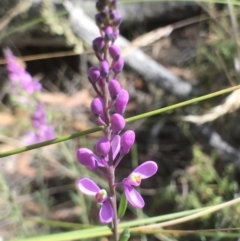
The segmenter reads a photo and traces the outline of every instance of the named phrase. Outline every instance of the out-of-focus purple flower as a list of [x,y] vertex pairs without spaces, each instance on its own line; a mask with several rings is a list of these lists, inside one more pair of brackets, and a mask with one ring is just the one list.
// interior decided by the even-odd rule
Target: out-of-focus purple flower
[[158,167],[156,163],[152,161],[147,161],[142,164],[133,170],[131,174],[126,178],[123,180],[124,190],[127,199],[131,205],[137,208],[142,208],[146,204],[145,203],[142,197],[132,186],[138,186],[141,184],[141,180],[144,179],[148,178],[155,174],[157,171]]
[[98,185],[92,180],[88,178],[85,178],[78,180],[77,185],[80,191],[85,194],[90,196],[94,196],[97,203],[101,203],[102,205],[99,212],[99,218],[102,224],[103,223],[109,223],[113,220],[114,216],[114,213],[110,202],[108,198],[107,193],[104,189],[100,189]]
[[[3,51],[6,59],[7,64],[7,68],[9,72],[9,79],[13,86],[11,87],[15,89],[17,88],[21,88],[28,93],[31,94],[41,89],[41,84],[35,79],[26,71],[24,66],[12,53],[10,49],[7,49]],[[21,91],[20,89],[19,92]]]
[[84,148],[79,148],[77,152],[77,158],[79,162],[83,165],[87,167],[91,170],[93,170],[97,168],[99,165],[100,167],[104,166],[101,161],[90,149]]
[[91,107],[90,105],[91,111],[96,117],[97,117],[101,115],[103,111],[103,102],[102,98],[98,97],[96,97],[96,99],[95,97],[91,103]]
[[38,101],[35,111],[32,113],[31,118],[31,123],[34,129],[30,131],[27,131],[24,138],[24,142],[27,144],[32,144],[38,142],[40,142],[52,139],[54,138],[54,126],[48,124],[47,121],[46,116],[46,112],[43,103],[39,102]]
[[134,131],[130,130],[127,130],[121,137],[121,153],[125,154],[124,155],[128,153],[130,150],[135,141],[135,135]]
[[107,156],[109,152],[111,147],[110,142],[107,138],[103,137],[105,138],[101,138],[96,144],[96,151],[101,157],[105,157]]
[[125,89],[121,89],[119,93],[119,95],[117,99],[116,100],[115,106],[116,112],[122,115],[123,115],[124,112],[128,103],[129,99],[129,94]]
[[108,88],[109,88],[109,92],[112,99],[115,100],[118,96],[119,92],[121,91],[121,87],[120,83],[116,80],[112,79],[109,83]]
[[122,115],[116,113],[112,115],[111,118],[111,127],[114,135],[118,134],[125,126],[126,122]]

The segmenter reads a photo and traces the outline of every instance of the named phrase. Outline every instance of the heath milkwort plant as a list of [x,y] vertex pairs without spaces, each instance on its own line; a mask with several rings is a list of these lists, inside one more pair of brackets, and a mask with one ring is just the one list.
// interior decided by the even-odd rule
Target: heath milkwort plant
[[40,142],[54,138],[54,127],[48,124],[46,116],[46,112],[43,104],[39,98],[39,94],[42,88],[41,84],[28,73],[25,68],[24,63],[14,56],[10,49],[5,49],[4,52],[5,58],[7,63],[6,67],[8,71],[9,83],[9,91],[12,99],[15,103],[28,108],[32,109],[31,118],[31,129],[27,131],[23,139],[24,139],[25,144],[32,144],[38,142]]
[[115,172],[118,165],[122,159],[130,150],[135,141],[135,133],[131,130],[126,130],[123,134],[122,132],[126,124],[123,115],[129,100],[129,94],[127,90],[123,89],[117,79],[119,74],[123,70],[124,62],[120,48],[114,44],[119,34],[119,26],[122,20],[120,13],[116,9],[116,0],[97,0],[96,7],[98,11],[95,17],[96,23],[100,31],[100,36],[93,40],[92,45],[96,56],[99,61],[99,66],[90,68],[88,72],[89,80],[93,87],[97,95],[93,100],[90,107],[92,114],[96,117],[98,124],[104,126],[104,137],[97,141],[95,148],[95,152],[86,148],[80,148],[77,152],[77,158],[81,164],[93,171],[97,172],[108,181],[109,191],[102,189],[92,180],[86,177],[78,180],[77,185],[80,191],[87,195],[95,197],[96,202],[100,204],[99,218],[102,223],[112,223],[112,229],[115,241],[119,240],[118,237],[118,219],[116,193],[115,188],[121,185],[124,191],[125,197],[130,204],[136,208],[143,208],[144,204],[144,200],[135,188],[141,184],[141,180],[148,178],[155,174],[158,168],[156,163],[152,161],[147,161],[136,168],[125,178],[121,182],[115,183]]

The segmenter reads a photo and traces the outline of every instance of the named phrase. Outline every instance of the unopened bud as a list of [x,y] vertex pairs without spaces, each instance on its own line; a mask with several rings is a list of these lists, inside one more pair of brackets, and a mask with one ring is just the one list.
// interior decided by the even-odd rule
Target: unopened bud
[[121,144],[120,142],[121,147],[121,151],[124,155],[128,153],[129,152],[131,148],[134,143],[135,139],[135,135],[134,131],[130,130],[126,131],[121,137]]
[[110,69],[108,62],[109,61],[104,60],[102,62],[101,60],[100,67],[100,71],[102,78],[106,78],[109,74],[109,67]]
[[121,52],[121,51],[119,47],[115,45],[111,45],[109,48],[109,53],[111,57],[114,61],[116,61],[120,58]]
[[102,53],[105,45],[105,41],[102,37],[98,37],[94,39],[92,43],[93,47],[94,52],[95,50],[95,53]]
[[100,76],[100,70],[96,67],[91,67],[88,72],[89,81],[92,83],[96,83],[98,80]]
[[113,100],[114,100],[118,97],[120,90],[121,92],[121,87],[119,82],[116,80],[112,79],[109,83],[109,87],[108,85],[110,95]]
[[111,118],[111,126],[113,133],[114,134],[118,134],[125,126],[126,122],[122,115],[116,113],[112,115]]
[[96,99],[95,97],[91,103],[90,108],[91,108],[91,112],[97,117],[103,112],[103,101],[100,97],[96,97]]
[[110,150],[111,145],[110,144],[109,140],[106,138],[102,138],[97,142],[96,146],[96,150],[98,154],[102,157],[106,157],[108,154]]
[[114,38],[113,28],[111,26],[107,26],[104,31],[105,35],[105,40],[108,41],[112,41]]

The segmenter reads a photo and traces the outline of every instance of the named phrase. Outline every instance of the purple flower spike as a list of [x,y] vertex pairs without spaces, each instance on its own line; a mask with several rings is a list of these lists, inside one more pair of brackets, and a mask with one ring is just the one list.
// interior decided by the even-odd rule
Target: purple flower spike
[[100,70],[96,67],[91,67],[88,72],[89,81],[92,83],[96,83],[98,80],[100,76]]
[[101,138],[96,144],[96,150],[98,154],[102,157],[106,157],[108,154],[110,150],[110,146],[111,148],[109,140],[106,138]]
[[119,47],[115,45],[111,45],[109,48],[109,53],[111,57],[114,61],[116,61],[120,58],[121,52],[121,51]]
[[119,74],[122,70],[124,66],[124,60],[121,56],[117,61],[113,63],[112,69],[115,74],[115,75]]
[[113,133],[114,134],[118,134],[125,126],[126,122],[122,115],[116,113],[112,115],[111,118],[111,126]]
[[81,164],[87,167],[91,170],[97,169],[96,168],[96,164],[101,167],[104,165],[100,162],[102,161],[90,150],[86,148],[79,148],[77,152],[77,158]]
[[128,177],[123,180],[124,187],[124,191],[127,199],[131,205],[137,208],[142,208],[145,204],[143,199],[141,196],[132,186],[138,186],[141,184],[141,180],[144,179],[148,178],[155,174],[157,171],[158,167],[156,163],[152,161],[146,161],[135,169],[132,172]]
[[116,110],[116,112],[122,115],[124,112],[126,108],[127,104],[129,100],[129,94],[125,89],[121,89],[121,92],[120,90],[119,95],[117,99],[116,100],[115,106]]
[[106,27],[104,33],[105,31],[105,40],[108,41],[112,41],[114,39],[113,28],[110,26],[108,26]]
[[130,130],[127,130],[121,137],[121,151],[124,155],[128,153],[129,152],[131,148],[134,143],[135,139],[135,135],[134,131]]
[[100,97],[96,97],[96,99],[95,97],[91,103],[91,106],[90,106],[92,114],[93,113],[97,118],[103,111],[103,101]]
[[102,62],[101,60],[100,67],[100,71],[102,78],[106,78],[109,74],[109,70],[110,68],[108,62],[109,61],[104,60]]
[[102,205],[99,212],[99,216],[101,223],[109,223],[113,220],[114,216],[114,213],[111,205],[108,199],[107,193],[104,189],[100,189],[96,183],[90,179],[88,178],[85,178],[78,180],[77,185],[80,191],[85,194],[90,196],[94,196],[96,201],[99,203],[102,203]]
[[108,85],[110,95],[113,100],[115,100],[118,96],[119,93],[121,89],[121,87],[120,83],[116,80],[112,79],[109,83],[109,87]]
[[98,38],[94,39],[92,45],[93,45],[93,49],[95,52],[96,53],[102,53],[103,50],[105,45],[105,40],[101,37],[96,37]]

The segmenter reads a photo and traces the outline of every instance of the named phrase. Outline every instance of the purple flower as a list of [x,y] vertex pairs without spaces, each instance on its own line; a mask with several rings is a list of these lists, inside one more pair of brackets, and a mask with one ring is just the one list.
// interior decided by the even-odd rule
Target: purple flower
[[121,52],[121,51],[119,47],[115,45],[111,45],[109,48],[109,53],[111,57],[114,61],[116,61],[120,58]]
[[100,67],[100,71],[102,78],[106,78],[109,74],[110,67],[107,60],[103,60],[102,62],[101,60]]
[[157,172],[158,167],[156,163],[152,161],[147,161],[142,164],[133,170],[131,174],[126,178],[123,180],[124,190],[127,199],[131,205],[137,208],[142,208],[146,204],[145,203],[142,197],[132,186],[138,186],[141,184],[141,180],[149,178]]
[[113,220],[114,216],[114,213],[110,202],[108,198],[107,193],[104,189],[100,189],[98,185],[95,182],[88,178],[84,178],[79,180],[78,179],[77,185],[80,191],[85,194],[90,196],[94,196],[97,203],[101,203],[102,205],[99,212],[99,216],[101,223],[109,223]]

